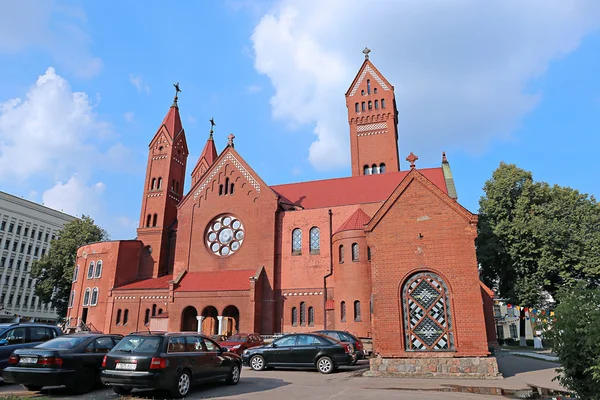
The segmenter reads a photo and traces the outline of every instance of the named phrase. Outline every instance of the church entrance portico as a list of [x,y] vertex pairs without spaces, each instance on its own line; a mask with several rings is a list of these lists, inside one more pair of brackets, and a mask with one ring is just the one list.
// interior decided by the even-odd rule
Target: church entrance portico
[[199,319],[198,331],[206,335],[217,335],[221,333],[220,324],[222,317],[218,316],[218,310],[213,306],[208,306],[203,309],[201,316],[200,315]]
[[240,316],[238,308],[232,305],[228,305],[230,306],[225,307],[222,314],[223,315],[222,320],[223,321],[221,333],[225,335],[230,336],[234,334],[239,333],[239,318]]
[[184,309],[182,313],[181,324],[181,331],[197,331],[199,322],[197,318],[197,312],[196,308],[192,306],[189,306]]

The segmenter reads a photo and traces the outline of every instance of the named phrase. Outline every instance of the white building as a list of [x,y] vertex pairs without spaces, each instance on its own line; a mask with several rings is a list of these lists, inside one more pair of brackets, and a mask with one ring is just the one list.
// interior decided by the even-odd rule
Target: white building
[[51,304],[43,304],[34,293],[36,280],[31,278],[30,273],[33,261],[44,255],[48,250],[51,240],[55,238],[56,233],[66,223],[76,219],[75,217],[0,191],[0,322],[18,321],[23,319],[38,321],[55,321],[59,318]]
[[[519,330],[520,328],[520,311],[512,307],[508,308],[505,304],[494,304],[494,315],[496,323],[496,331],[498,339],[506,339],[511,338],[518,342],[520,338]],[[525,325],[526,339],[533,339],[534,337],[532,326],[531,319],[526,319]],[[530,313],[528,312],[525,314],[530,318]]]

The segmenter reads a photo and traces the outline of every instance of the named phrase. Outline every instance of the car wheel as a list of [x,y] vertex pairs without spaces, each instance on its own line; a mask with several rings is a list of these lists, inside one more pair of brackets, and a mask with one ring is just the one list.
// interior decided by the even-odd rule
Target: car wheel
[[87,368],[83,368],[78,378],[77,386],[73,387],[72,390],[77,394],[84,394],[90,392],[94,387],[96,383],[96,374],[91,369]]
[[113,391],[117,394],[120,395],[127,395],[131,393],[132,392],[132,388],[126,387],[116,386],[112,386]]
[[249,363],[251,368],[256,371],[261,371],[265,369],[265,361],[263,357],[259,355],[255,355],[250,359],[250,363]]
[[26,390],[31,391],[40,391],[43,387],[44,386],[34,385],[26,385],[24,384],[22,385]]
[[171,393],[174,398],[178,398],[185,397],[188,393],[190,389],[192,380],[189,370],[182,370],[179,374],[173,388],[172,387]]
[[327,356],[324,356],[318,359],[316,364],[318,371],[324,374],[328,374],[332,372],[334,370],[334,366],[333,362],[331,358]]
[[225,382],[230,385],[235,385],[239,382],[241,373],[241,368],[239,364],[235,363],[232,368],[228,377]]

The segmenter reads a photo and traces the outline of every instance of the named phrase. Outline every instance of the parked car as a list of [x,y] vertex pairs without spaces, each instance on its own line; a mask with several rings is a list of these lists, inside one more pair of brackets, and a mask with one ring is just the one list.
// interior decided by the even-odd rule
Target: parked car
[[50,325],[40,324],[32,324],[10,323],[8,324],[0,324],[0,371],[7,367],[10,355],[16,350],[22,348],[30,348],[63,334],[59,327]]
[[217,342],[218,343],[220,343],[227,340],[228,337],[225,335],[210,335],[209,338]]
[[2,373],[5,382],[22,384],[27,390],[34,391],[40,390],[45,386],[65,386],[79,394],[87,393],[100,383],[100,370],[103,358],[123,336],[119,335],[112,335],[93,333],[77,333],[69,335],[64,335],[48,341],[32,348],[17,349],[9,358],[9,366]]
[[276,340],[268,345],[248,349],[243,352],[242,358],[244,365],[250,366],[254,370],[259,371],[271,367],[291,366],[296,367],[316,367],[319,372],[326,374],[333,372],[340,366],[351,365],[353,358],[350,346],[328,336],[315,333],[290,334]]
[[221,347],[226,347],[230,351],[240,355],[242,354],[244,350],[250,348],[264,345],[264,342],[260,335],[254,333],[250,334],[238,334],[234,335],[219,343]]
[[110,384],[115,392],[120,395],[127,395],[135,388],[167,389],[173,397],[183,397],[187,395],[193,383],[221,380],[225,380],[227,384],[235,385],[239,382],[241,371],[241,356],[231,353],[211,339],[198,333],[157,333],[150,332],[129,334],[104,358],[101,379],[104,384]]
[[331,330],[322,330],[314,332],[324,334],[342,342],[352,345],[353,352],[354,356],[353,365],[357,363],[357,361],[365,358],[364,346],[361,340],[355,336],[345,331]]

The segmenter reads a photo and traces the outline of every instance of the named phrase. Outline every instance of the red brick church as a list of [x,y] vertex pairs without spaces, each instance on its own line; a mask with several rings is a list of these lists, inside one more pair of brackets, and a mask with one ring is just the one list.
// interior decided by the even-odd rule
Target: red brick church
[[346,93],[352,166],[351,177],[270,186],[248,165],[234,144],[234,136],[230,134],[227,146],[219,152],[211,133],[191,175],[191,190],[183,193],[188,152],[185,131],[181,122],[177,95],[150,144],[137,239],[88,244],[78,250],[68,315],[71,326],[83,322],[100,331],[123,334],[148,328],[230,334],[236,332],[255,332],[263,334],[320,330],[324,327],[345,330],[363,337],[373,337],[377,353],[385,357],[424,356],[486,356],[495,334],[489,293],[480,284],[474,246],[477,218],[457,202],[457,196],[448,160],[443,156],[440,168],[416,168],[417,157],[410,153],[406,169],[399,168],[397,116],[394,88],[370,61],[367,52],[363,63]]

